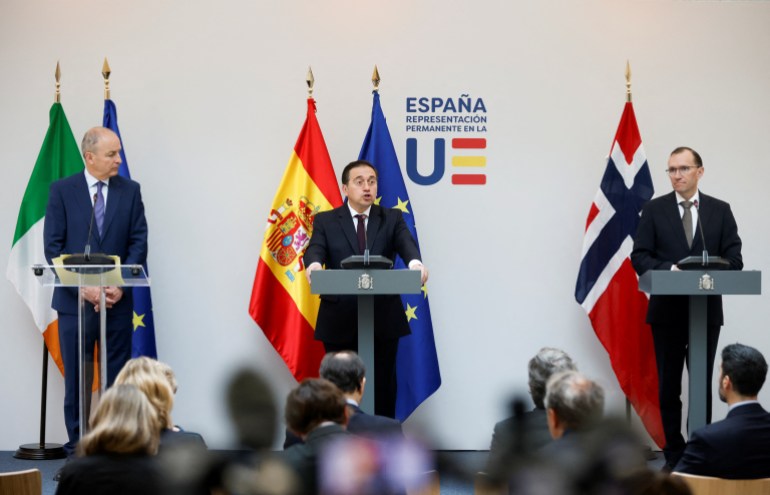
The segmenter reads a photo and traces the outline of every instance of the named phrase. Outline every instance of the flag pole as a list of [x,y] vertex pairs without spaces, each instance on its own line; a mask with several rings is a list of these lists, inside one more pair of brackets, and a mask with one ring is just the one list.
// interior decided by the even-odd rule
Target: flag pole
[[[44,338],[43,340],[43,355],[42,372],[41,395],[40,434],[40,438],[39,443],[24,444],[19,446],[14,455],[14,458],[30,460],[45,460],[60,459],[67,456],[61,444],[51,443],[45,443],[45,433],[46,419],[48,366],[49,352]],[[61,103],[60,81],[61,75],[59,62],[57,61],[55,73],[56,88],[55,91],[55,103]]]
[[312,71],[312,69],[309,65],[308,70],[306,77],[306,81],[308,88],[308,98],[311,99],[313,98],[314,81],[314,77]]
[[631,74],[630,63],[627,59],[627,64],[625,73],[626,83],[626,92],[627,102],[632,102],[631,79]]

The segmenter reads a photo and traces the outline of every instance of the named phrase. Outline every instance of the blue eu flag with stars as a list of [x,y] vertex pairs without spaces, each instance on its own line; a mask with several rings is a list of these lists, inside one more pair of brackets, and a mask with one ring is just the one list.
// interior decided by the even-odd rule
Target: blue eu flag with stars
[[[397,380],[396,419],[403,421],[425,400],[439,388],[441,381],[432,325],[427,289],[423,286],[421,294],[401,295],[403,305],[411,331],[410,335],[400,338],[396,364]],[[376,167],[378,174],[378,193],[377,204],[385,208],[397,208],[402,210],[405,221],[419,249],[419,242],[415,226],[415,217],[409,199],[393,143],[381,108],[379,95],[375,90],[374,95],[371,122],[358,158],[368,161]],[[397,256],[394,269],[406,269],[405,261]]]
[[[132,357],[146,356],[157,359],[154,322],[152,308],[151,292],[149,287],[133,287],[133,294],[134,298],[133,319]],[[105,99],[103,119],[103,127],[109,128],[117,134],[121,141],[121,149],[120,154],[122,162],[119,168],[119,175],[131,179],[118,126],[116,107],[113,101],[109,99]],[[147,264],[143,266],[149,277]]]

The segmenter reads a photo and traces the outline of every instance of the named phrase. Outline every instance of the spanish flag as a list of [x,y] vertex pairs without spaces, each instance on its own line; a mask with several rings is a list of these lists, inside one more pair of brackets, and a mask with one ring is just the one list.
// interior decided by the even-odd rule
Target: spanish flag
[[318,296],[312,296],[304,272],[302,257],[313,233],[313,218],[316,213],[342,206],[342,200],[329,154],[315,114],[316,108],[314,99],[308,98],[307,116],[275,196],[268,216],[250,301],[249,313],[284,360],[296,380],[318,376],[318,368],[325,351],[322,343],[314,339],[314,329],[320,302]]

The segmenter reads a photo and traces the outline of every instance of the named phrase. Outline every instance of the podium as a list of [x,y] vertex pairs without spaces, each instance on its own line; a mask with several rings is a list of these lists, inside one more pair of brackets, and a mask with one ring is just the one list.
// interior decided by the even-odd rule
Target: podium
[[94,349],[87,349],[85,311],[94,311],[83,298],[81,289],[87,287],[100,287],[99,332],[99,395],[105,393],[107,380],[106,299],[104,288],[109,286],[130,287],[150,286],[150,281],[142,265],[95,265],[91,264],[75,265],[53,264],[51,265],[33,265],[32,270],[41,285],[48,287],[70,287],[78,291],[78,369],[79,399],[79,421],[81,437],[87,433],[89,425],[93,371],[95,366]]
[[421,290],[421,274],[419,270],[362,269],[334,270],[317,270],[312,273],[311,293],[322,295],[356,295],[358,304],[358,353],[366,367],[368,393],[363,396],[361,408],[370,414],[374,414],[375,380],[374,355],[374,296],[379,295],[406,294],[419,294]]
[[706,425],[706,399],[711,377],[707,376],[707,346],[706,342],[707,324],[707,297],[713,295],[761,295],[761,271],[720,271],[696,270],[688,271],[650,270],[639,277],[639,290],[654,295],[689,295],[689,341],[688,350],[689,372],[688,431],[693,431]]

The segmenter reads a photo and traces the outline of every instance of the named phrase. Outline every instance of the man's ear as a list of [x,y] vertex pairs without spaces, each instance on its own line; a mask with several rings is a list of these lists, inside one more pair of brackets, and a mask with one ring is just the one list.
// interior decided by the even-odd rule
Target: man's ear
[[546,410],[547,414],[547,421],[550,434],[553,439],[557,439],[561,437],[561,432],[559,428],[559,421],[555,411],[551,407]]

